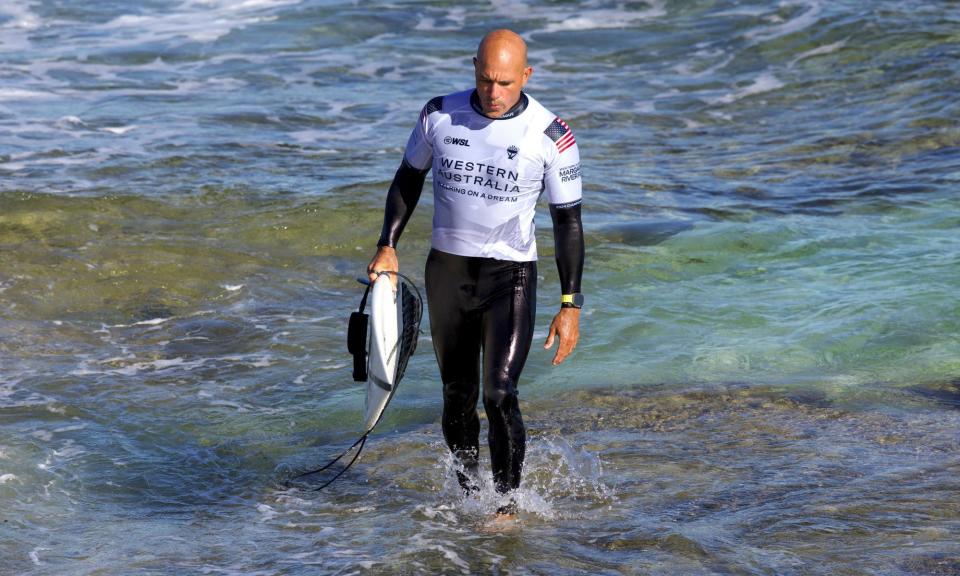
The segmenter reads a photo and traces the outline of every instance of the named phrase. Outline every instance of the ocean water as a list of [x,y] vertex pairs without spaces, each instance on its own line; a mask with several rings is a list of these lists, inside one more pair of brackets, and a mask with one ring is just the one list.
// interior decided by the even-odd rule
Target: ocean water
[[[960,574],[960,199],[960,3],[789,0],[392,2],[232,0],[5,0],[0,6],[0,574]],[[490,487],[477,499],[461,498],[441,435],[438,375],[427,329],[396,397],[357,464],[327,490],[314,492],[285,484],[292,474],[323,463],[359,435],[364,392],[351,379],[345,325],[379,232],[384,195],[419,109],[429,98],[471,86],[470,58],[481,35],[494,27],[512,27],[528,40],[534,73],[527,90],[573,126],[584,162],[587,261],[581,343],[569,361],[556,368],[541,348],[558,295],[548,214],[538,215],[541,273],[536,341],[520,387],[530,442],[517,524],[490,525],[497,502]],[[400,245],[401,268],[421,284],[433,201],[428,187]]]

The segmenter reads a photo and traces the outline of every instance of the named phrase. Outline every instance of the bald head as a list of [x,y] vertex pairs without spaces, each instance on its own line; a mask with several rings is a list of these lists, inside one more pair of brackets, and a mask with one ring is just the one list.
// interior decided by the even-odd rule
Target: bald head
[[519,101],[522,90],[533,71],[527,64],[527,51],[526,44],[520,36],[510,30],[500,29],[488,33],[479,44],[474,61],[477,89],[484,115],[493,118],[498,118],[508,111]]
[[506,61],[517,64],[524,68],[527,64],[527,47],[523,39],[513,31],[506,29],[499,29],[490,32],[482,39],[478,47],[476,58],[482,62],[490,62],[495,60]]

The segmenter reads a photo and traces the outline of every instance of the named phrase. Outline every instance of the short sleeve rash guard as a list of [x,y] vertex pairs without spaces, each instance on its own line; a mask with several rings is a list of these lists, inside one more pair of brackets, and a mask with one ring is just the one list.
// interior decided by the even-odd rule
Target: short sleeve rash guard
[[447,253],[515,261],[537,260],[534,218],[536,205],[541,193],[545,193],[549,204],[565,207],[579,204],[582,195],[579,152],[571,128],[530,96],[523,94],[517,106],[500,118],[490,118],[479,112],[474,89],[431,99],[423,108],[419,120],[408,141],[404,157],[408,164],[420,170],[432,169],[434,204],[432,247]]

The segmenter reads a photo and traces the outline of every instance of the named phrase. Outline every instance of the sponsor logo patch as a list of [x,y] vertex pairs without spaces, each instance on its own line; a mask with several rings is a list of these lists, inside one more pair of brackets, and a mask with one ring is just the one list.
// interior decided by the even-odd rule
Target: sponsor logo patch
[[510,160],[514,159],[519,152],[519,150],[516,146],[512,145],[507,149],[508,157]]
[[567,182],[574,181],[580,178],[581,170],[580,164],[579,163],[567,166],[560,168],[559,173],[562,182]]
[[469,147],[469,140],[464,138],[456,138],[448,136],[444,138],[444,143],[450,145],[456,145],[460,146]]

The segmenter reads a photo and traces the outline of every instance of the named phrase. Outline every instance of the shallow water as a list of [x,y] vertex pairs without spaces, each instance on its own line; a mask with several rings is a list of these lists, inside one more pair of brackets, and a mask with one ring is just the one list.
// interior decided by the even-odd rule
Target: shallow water
[[[0,10],[0,574],[392,574],[396,573],[625,574],[959,574],[960,558],[958,419],[960,415],[959,201],[960,10],[954,2],[615,2],[365,3],[284,0],[75,3],[10,0]],[[381,222],[384,194],[418,110],[428,98],[470,86],[470,53],[485,30],[508,25],[526,36],[535,73],[527,89],[574,127],[584,161],[588,257],[581,345],[568,363],[554,369],[537,342],[520,387],[530,440],[517,525],[490,526],[497,500],[489,486],[478,499],[462,500],[440,432],[438,377],[427,332],[385,419],[350,472],[320,494],[287,486],[285,479],[338,453],[359,434],[362,392],[351,380],[344,330]],[[537,341],[544,339],[557,292],[549,217],[538,216],[541,261]],[[403,268],[421,284],[433,198],[426,192],[400,246]]]

